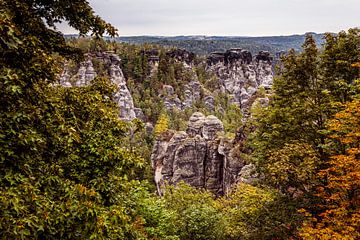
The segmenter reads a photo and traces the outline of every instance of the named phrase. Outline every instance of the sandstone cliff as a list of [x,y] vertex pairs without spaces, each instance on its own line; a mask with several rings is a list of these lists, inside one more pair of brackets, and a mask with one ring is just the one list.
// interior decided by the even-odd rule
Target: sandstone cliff
[[110,52],[105,53],[89,54],[85,55],[86,61],[82,62],[76,74],[72,77],[69,73],[69,68],[65,65],[63,72],[60,77],[59,81],[61,85],[68,87],[79,87],[88,85],[98,74],[95,72],[92,60],[95,59],[99,60],[107,66],[108,74],[110,79],[118,88],[117,92],[114,95],[114,99],[117,103],[119,107],[119,115],[122,120],[130,121],[137,117],[141,117],[142,113],[141,109],[135,108],[132,96],[126,84],[126,80],[122,71],[120,64],[121,60],[118,55]]
[[227,94],[229,96],[233,103],[239,105],[243,112],[249,109],[254,101],[255,95],[260,88],[267,90],[271,88],[273,80],[272,59],[268,52],[260,52],[253,58],[250,52],[240,49],[231,49],[223,53],[212,53],[207,59],[207,71],[211,71],[217,76],[222,92]]
[[222,195],[227,193],[232,185],[238,180],[238,176],[245,163],[235,154],[236,148],[233,147],[231,142],[220,136],[224,130],[222,122],[219,119],[212,115],[205,117],[202,113],[196,112],[190,117],[186,131],[174,132],[169,131],[160,136],[155,143],[151,157],[152,166],[155,172],[155,180],[159,194],[162,195],[162,186],[165,184],[175,184],[180,181],[184,181],[192,186],[200,188],[204,188],[218,195]]

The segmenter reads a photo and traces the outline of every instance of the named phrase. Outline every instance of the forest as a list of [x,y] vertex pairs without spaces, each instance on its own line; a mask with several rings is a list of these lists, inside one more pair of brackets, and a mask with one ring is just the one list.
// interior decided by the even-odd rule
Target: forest
[[[116,37],[115,40],[123,43],[140,44],[155,44],[163,46],[174,46],[178,48],[182,48],[200,55],[204,55],[212,52],[223,51],[232,48],[243,48],[255,53],[262,50],[264,51],[268,51],[274,54],[281,51],[285,51],[292,48],[297,51],[301,51],[301,46],[305,39],[306,34],[301,35],[280,36],[260,37],[249,37],[205,36],[188,36],[166,37],[138,36],[140,37]],[[311,33],[316,41],[317,45],[322,45],[324,34]],[[77,37],[69,35],[68,37]]]
[[[116,41],[117,29],[95,14],[88,2],[83,0],[46,1],[0,0],[0,239],[157,239],[180,240],[263,239],[360,240],[360,28],[323,34],[322,45],[312,33],[306,35],[300,49],[289,49],[273,62],[274,52],[266,52],[261,49],[235,49],[233,44],[215,50],[223,52],[206,57],[203,50],[193,52],[175,44],[147,43],[135,44]],[[80,32],[81,37],[67,38],[55,28],[62,20]]]

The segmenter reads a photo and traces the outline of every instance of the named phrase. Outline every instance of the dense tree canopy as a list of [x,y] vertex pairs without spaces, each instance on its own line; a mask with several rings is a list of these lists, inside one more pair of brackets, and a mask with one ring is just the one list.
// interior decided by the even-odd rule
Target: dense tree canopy
[[326,40],[322,52],[317,49],[314,41],[310,35],[306,38],[301,54],[291,51],[283,58],[279,75],[274,82],[274,91],[269,107],[260,110],[254,117],[256,131],[250,138],[250,143],[254,151],[252,155],[253,162],[257,165],[259,170],[265,174],[264,182],[269,185],[281,190],[284,194],[295,200],[298,210],[304,208],[307,216],[314,216],[312,220],[308,221],[302,232],[302,237],[306,239],[358,239],[358,203],[358,191],[359,157],[357,148],[359,141],[357,131],[359,126],[357,85],[356,80],[359,76],[358,63],[360,59],[360,29],[351,29],[347,32],[341,32],[337,35],[331,34],[326,34]]
[[[247,143],[246,160],[257,166],[260,178],[253,186],[241,182],[226,196],[215,199],[212,194],[204,190],[195,189],[183,183],[167,188],[163,197],[159,198],[149,190],[149,183],[145,179],[150,164],[141,156],[148,156],[153,135],[145,133],[139,121],[121,122],[113,97],[116,87],[102,74],[106,71],[99,61],[93,64],[103,71],[88,86],[64,88],[56,83],[60,68],[60,62],[70,58],[80,59],[83,51],[114,50],[123,56],[122,66],[135,101],[144,111],[146,119],[156,123],[155,134],[159,135],[171,127],[183,129],[182,119],[190,117],[191,111],[164,111],[159,103],[163,84],[170,84],[177,87],[177,93],[181,99],[183,85],[194,76],[211,90],[217,89],[216,78],[207,74],[202,64],[193,72],[164,55],[165,49],[160,49],[160,60],[157,74],[150,74],[146,56],[140,52],[153,46],[118,45],[98,39],[91,41],[82,39],[66,42],[63,35],[56,30],[56,23],[65,22],[83,35],[91,33],[95,38],[107,34],[114,37],[116,29],[95,14],[87,1],[23,0],[0,0],[0,238],[5,239],[256,239],[359,239],[359,118],[359,89],[355,79],[359,78],[360,46],[360,29],[354,29],[336,34],[326,34],[323,49],[319,50],[312,36],[307,36],[300,54],[292,50],[283,58],[278,76],[275,80],[269,107],[257,107],[244,125],[239,106],[229,104],[229,98],[220,94],[215,100],[221,110],[211,112],[222,116],[228,134],[240,129],[255,129]],[[199,102],[195,102],[193,110],[209,111]]]
[[99,78],[87,87],[72,89],[52,85],[58,73],[57,56],[81,57],[79,49],[68,47],[62,35],[54,29],[54,23],[65,21],[83,34],[90,32],[97,36],[107,33],[111,35],[115,35],[115,29],[96,15],[86,1],[1,1],[0,3],[0,26],[1,30],[0,43],[0,109],[0,180],[0,225],[1,237],[5,239],[42,239],[107,238],[128,239],[135,238],[137,233],[132,227],[136,217],[130,213],[124,200],[130,186],[137,184],[133,180],[135,171],[142,166],[143,160],[130,151],[123,147],[122,143],[128,128],[126,124],[119,120],[117,111],[111,98],[115,88],[108,80]]

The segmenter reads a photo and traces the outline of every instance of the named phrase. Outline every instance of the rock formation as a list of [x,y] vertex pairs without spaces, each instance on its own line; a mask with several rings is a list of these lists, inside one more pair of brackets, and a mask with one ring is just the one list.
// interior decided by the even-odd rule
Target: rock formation
[[191,65],[192,64],[194,59],[195,59],[195,54],[191,52],[189,52],[183,49],[173,49],[175,50],[171,50],[166,53],[167,56],[178,61],[186,63],[187,65]]
[[121,60],[118,55],[112,52],[105,52],[103,53],[89,54],[85,56],[86,61],[82,62],[75,76],[71,77],[69,73],[69,68],[65,65],[63,72],[60,77],[59,81],[61,85],[68,87],[79,87],[88,85],[97,75],[95,71],[93,66],[92,59],[97,59],[101,61],[108,66],[108,73],[110,78],[112,82],[118,86],[118,91],[114,95],[114,99],[119,107],[119,115],[122,120],[130,121],[137,117],[141,119],[144,116],[141,109],[134,107],[133,99],[131,94],[126,84],[126,80],[120,66]]
[[150,68],[150,76],[148,77],[151,77],[156,74],[156,73],[158,70],[160,58],[159,55],[159,51],[156,49],[153,49],[144,51],[146,50],[141,51],[142,56],[147,58]]
[[114,94],[114,99],[117,103],[119,107],[120,113],[120,118],[130,121],[136,118],[135,109],[132,96],[126,85],[126,81],[122,71],[119,65],[115,64],[111,64],[110,69],[110,80],[118,86],[118,91]]
[[178,110],[183,110],[187,108],[191,108],[196,101],[202,101],[207,109],[211,111],[215,110],[215,98],[219,91],[227,95],[232,103],[236,104],[242,109],[243,113],[248,114],[249,109],[255,101],[260,88],[267,90],[271,89],[273,78],[273,60],[269,52],[261,51],[253,57],[249,51],[237,48],[233,48],[223,52],[213,52],[207,57],[206,66],[206,70],[216,76],[219,88],[212,92],[205,88],[198,80],[194,68],[194,55],[184,50],[174,50],[167,52],[167,56],[178,62],[182,62],[185,68],[190,73],[191,77],[188,82],[181,91],[183,92],[183,101],[179,96],[175,95],[173,87],[165,84],[164,88],[169,89],[164,91],[164,104],[167,110],[171,110],[175,108]]
[[254,96],[261,87],[267,90],[271,88],[273,80],[272,59],[269,53],[262,51],[257,54],[253,60],[251,53],[245,50],[239,49],[231,49],[223,53],[215,52],[210,54],[207,59],[207,70],[214,73],[217,76],[222,92],[228,94],[234,103],[238,104],[244,112],[249,109],[254,100]]
[[204,188],[218,195],[224,195],[236,181],[244,163],[241,159],[235,157],[234,150],[231,142],[227,142],[217,135],[223,133],[224,129],[222,122],[216,117],[211,115],[206,117],[201,113],[197,112],[190,117],[186,131],[174,132],[169,131],[160,136],[155,143],[151,157],[152,166],[155,172],[155,180],[160,196],[162,193],[162,186],[165,184],[174,184],[183,181],[197,188]]

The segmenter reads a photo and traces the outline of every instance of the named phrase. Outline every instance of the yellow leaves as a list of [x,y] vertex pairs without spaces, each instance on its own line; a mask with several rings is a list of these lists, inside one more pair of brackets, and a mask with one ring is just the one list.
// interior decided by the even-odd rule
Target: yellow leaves
[[91,189],[89,189],[83,185],[81,184],[77,184],[75,187],[76,190],[82,195],[88,196],[89,197],[93,197],[97,195],[95,194],[97,194],[95,190]]
[[[316,153],[314,149],[309,145],[304,143],[290,143],[292,144],[287,144],[282,148],[275,151],[270,152],[268,156],[269,161],[266,167],[273,179],[271,180],[275,183],[280,183],[284,186],[292,187],[294,186],[298,187],[303,188],[305,184],[311,184],[311,182],[318,158]],[[305,189],[298,189],[303,190]]]
[[101,216],[99,217],[97,217],[97,223],[96,224],[98,228],[100,228],[104,227],[104,223],[105,221],[103,217]]
[[159,118],[154,128],[154,132],[156,136],[158,136],[162,133],[166,131],[169,127],[169,118],[166,113],[162,113]]

